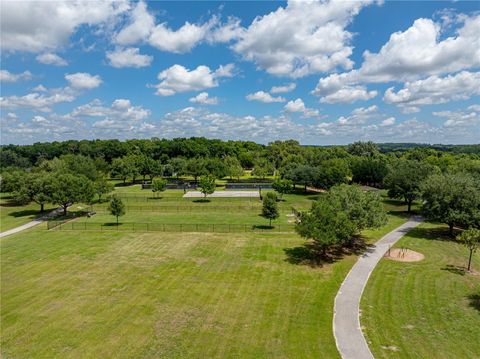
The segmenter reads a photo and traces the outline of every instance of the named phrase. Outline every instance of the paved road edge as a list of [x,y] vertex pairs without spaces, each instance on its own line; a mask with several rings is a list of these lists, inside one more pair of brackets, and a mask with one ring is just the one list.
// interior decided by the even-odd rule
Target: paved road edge
[[2,238],[28,229],[38,225],[52,217],[56,216],[61,210],[61,208],[58,208],[54,210],[45,215],[35,219],[20,226],[1,232],[0,233],[0,238]]
[[378,263],[390,246],[394,244],[407,233],[421,223],[423,219],[419,216],[413,216],[405,223],[388,233],[375,243],[374,247],[369,250],[358,259],[345,278],[337,293],[334,303],[333,326],[333,331],[337,348],[340,354],[343,359],[372,359],[374,358],[369,348],[362,331],[360,321],[360,302],[365,287],[371,274]]

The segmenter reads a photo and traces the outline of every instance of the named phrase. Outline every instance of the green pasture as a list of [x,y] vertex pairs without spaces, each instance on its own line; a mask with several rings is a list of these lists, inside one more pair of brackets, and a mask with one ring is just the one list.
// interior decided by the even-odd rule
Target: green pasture
[[[207,358],[211,357],[232,358],[312,358],[316,357],[339,358],[332,334],[333,300],[341,283],[356,259],[356,255],[345,253],[343,259],[315,266],[305,257],[304,240],[294,233],[192,233],[101,231],[47,231],[45,224],[34,229],[1,239],[1,286],[2,358],[91,358],[95,357],[138,358]],[[205,206],[203,210],[195,213],[159,211],[129,211],[127,202],[127,215],[120,219],[124,223],[139,221],[165,222],[268,223],[259,215],[260,201],[252,207],[246,199],[247,208],[221,212],[214,209],[216,201],[206,203],[188,202],[192,205]],[[278,223],[288,223],[287,213],[292,205],[308,206],[317,195],[292,194],[285,197]],[[383,228],[365,233],[366,241],[374,241],[405,220],[405,216],[394,212],[389,215],[390,223]],[[87,221],[114,222],[114,217],[100,210],[93,218],[77,218],[76,222]],[[233,200],[224,202],[237,204],[243,201]]]
[[[0,232],[2,232],[10,229],[24,224],[32,220],[41,215],[40,208],[39,204],[33,203],[26,205],[19,205],[15,203],[11,200],[11,195],[7,193],[0,193]],[[52,205],[48,204],[44,206],[46,211],[52,210],[56,207]]]
[[480,358],[480,253],[474,254],[473,263],[474,274],[466,273],[464,269],[467,263],[468,251],[464,246],[451,240],[447,235],[447,226],[426,223],[413,230],[398,242],[396,247],[404,247],[425,254],[425,260],[408,263],[393,261],[389,259],[382,259],[370,278],[363,296],[361,305],[362,311],[361,323],[365,330],[369,344],[376,358],[404,358],[461,359]]
[[319,357],[338,358],[331,327],[333,300],[340,284],[355,260],[354,256],[346,256],[343,260],[314,267],[296,263],[296,254],[305,242],[294,234],[270,234],[248,233],[226,235],[209,233],[152,233],[53,231],[38,228],[24,233],[4,238],[1,242],[2,263],[1,284],[2,356],[6,358],[88,358],[99,357],[134,358],[237,357],[262,358],[273,357],[310,358]]

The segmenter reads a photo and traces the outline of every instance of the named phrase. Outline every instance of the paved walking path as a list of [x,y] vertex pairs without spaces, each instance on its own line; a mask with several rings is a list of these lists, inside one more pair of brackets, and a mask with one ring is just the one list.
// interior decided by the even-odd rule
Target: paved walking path
[[57,215],[61,210],[60,208],[56,209],[45,215],[29,222],[25,224],[11,229],[0,233],[0,238],[8,236],[25,230],[35,226],[43,222],[53,216]]
[[352,268],[342,284],[335,299],[333,325],[333,329],[337,347],[343,359],[373,359],[373,356],[364,338],[360,324],[360,302],[363,291],[371,273],[379,261],[384,255],[390,247],[409,231],[418,225],[423,220],[418,216],[413,216],[405,223],[386,235],[381,239],[366,253],[359,258],[357,262]]

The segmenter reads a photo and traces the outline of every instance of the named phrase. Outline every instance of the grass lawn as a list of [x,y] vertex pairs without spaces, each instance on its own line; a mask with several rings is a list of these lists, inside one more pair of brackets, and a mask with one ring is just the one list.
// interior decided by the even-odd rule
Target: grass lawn
[[7,358],[47,358],[55,356],[75,358],[98,357],[179,357],[249,357],[253,358],[278,357],[338,357],[331,332],[332,304],[335,293],[354,261],[353,256],[319,269],[286,262],[285,249],[301,245],[303,241],[294,235],[243,234],[239,235],[150,233],[141,234],[113,233],[49,232],[38,229],[2,239],[2,354]]
[[[203,204],[199,199],[183,198],[178,195],[184,191],[168,190],[163,193],[164,197],[146,201],[137,201],[130,197],[125,197],[131,200],[124,200],[126,207],[126,214],[119,219],[120,223],[126,225],[134,223],[186,224],[217,224],[268,225],[269,221],[261,216],[261,203],[260,199],[242,198],[213,198]],[[279,218],[272,221],[272,225],[294,225],[292,207],[303,210],[310,208],[312,201],[316,200],[322,194],[305,194],[301,191],[294,194],[288,194],[283,197],[283,201],[278,202],[280,213]],[[74,223],[87,223],[90,229],[99,228],[100,224],[113,224],[117,219],[106,210],[108,203],[96,204],[93,209],[97,212],[92,218],[80,217]],[[406,215],[399,212],[404,209],[404,205],[399,201],[385,200],[385,208],[393,213],[389,222],[389,231],[400,225],[406,219]],[[80,204],[72,206],[71,210],[82,209],[88,207]],[[382,229],[365,232],[374,236],[379,231],[384,231]],[[151,191],[145,191],[143,195],[147,197],[152,197]],[[64,229],[71,228],[71,225],[67,224]],[[82,226],[74,226],[79,230]],[[123,226],[127,229],[132,226]],[[119,192],[123,195],[126,192]]]
[[[261,216],[262,202],[255,198],[212,198],[205,202],[201,199],[189,198],[182,198],[183,191],[175,190],[167,190],[161,194],[161,197],[156,199],[152,197],[152,191],[141,192],[135,196],[127,196],[132,192],[117,191],[124,202],[126,207],[126,214],[120,218],[120,222],[125,224],[138,223],[185,224],[231,224],[254,225],[268,225],[269,221]],[[294,220],[291,207],[298,209],[309,209],[313,200],[317,199],[319,194],[304,194],[300,192],[296,194],[285,195],[282,201],[278,202],[280,217],[272,222],[273,225],[294,225]],[[100,204],[94,204],[93,209],[97,212],[92,218],[80,217],[74,223],[91,223],[90,228],[96,224],[110,224],[115,222],[116,218],[107,211],[108,201]],[[90,207],[82,204],[74,204],[69,211],[82,210]],[[136,188],[139,186],[130,186]]]
[[[23,206],[19,206],[11,202],[11,198],[10,194],[6,193],[0,193],[0,232],[22,225],[32,220],[41,215],[40,211],[40,207],[37,203],[32,203],[28,205]],[[46,211],[56,208],[54,205],[48,204],[44,206]]]
[[473,269],[477,271],[476,275],[467,274],[461,269],[467,265],[468,250],[460,244],[450,241],[446,235],[447,227],[430,223],[426,223],[413,230],[398,242],[396,247],[405,247],[424,254],[426,258],[421,262],[407,263],[397,262],[387,259],[382,259],[369,280],[362,299],[362,324],[365,328],[367,339],[376,358],[410,358],[461,359],[480,358],[480,253],[474,254]]
[[[2,356],[6,358],[86,358],[90,357],[143,358],[290,358],[339,358],[332,333],[333,301],[340,284],[355,261],[356,256],[348,256],[336,262],[315,267],[294,263],[287,255],[306,242],[294,233],[173,233],[155,232],[145,233],[81,231],[46,231],[42,225],[34,229],[1,239],[1,290]],[[254,211],[226,213],[220,219],[218,212],[206,210],[205,214],[197,213],[193,221],[224,220],[225,215],[230,220],[266,222]],[[404,221],[406,216],[392,213],[390,224],[381,229],[364,233],[369,241],[374,241]],[[129,220],[159,220],[172,214],[131,211]],[[284,203],[287,209],[292,202],[312,203],[308,196],[290,195]],[[98,214],[89,220],[97,218],[112,222],[113,216]],[[174,218],[189,218],[190,214],[176,213]]]

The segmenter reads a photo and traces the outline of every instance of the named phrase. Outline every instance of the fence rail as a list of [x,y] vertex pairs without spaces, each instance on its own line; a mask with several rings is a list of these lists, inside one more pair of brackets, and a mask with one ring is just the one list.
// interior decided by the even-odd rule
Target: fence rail
[[[193,201],[198,201],[203,199],[201,198],[191,197],[185,198],[177,196],[164,196],[154,197],[153,194],[145,195],[123,195],[119,192],[116,196],[126,202],[179,202],[190,203]],[[231,202],[231,201],[246,202],[258,203],[260,202],[259,198],[255,197],[209,197],[208,200],[218,202],[226,201]]]
[[[127,202],[126,207],[127,211],[131,211],[172,212],[203,212],[207,211],[212,212],[220,212],[236,210],[260,210],[262,205],[232,206],[216,206],[208,205],[204,206],[200,205],[198,206],[176,205],[144,205],[128,204]],[[107,212],[107,205],[103,206],[96,205],[92,208],[96,212]]]
[[271,227],[263,225],[239,224],[209,224],[201,223],[197,224],[187,223],[182,224],[154,223],[122,223],[118,225],[114,223],[82,222],[76,222],[50,221],[46,224],[48,229],[57,230],[97,231],[122,231],[145,232],[202,232],[225,233],[260,232],[282,232],[287,233],[294,232],[294,225],[277,224]]

